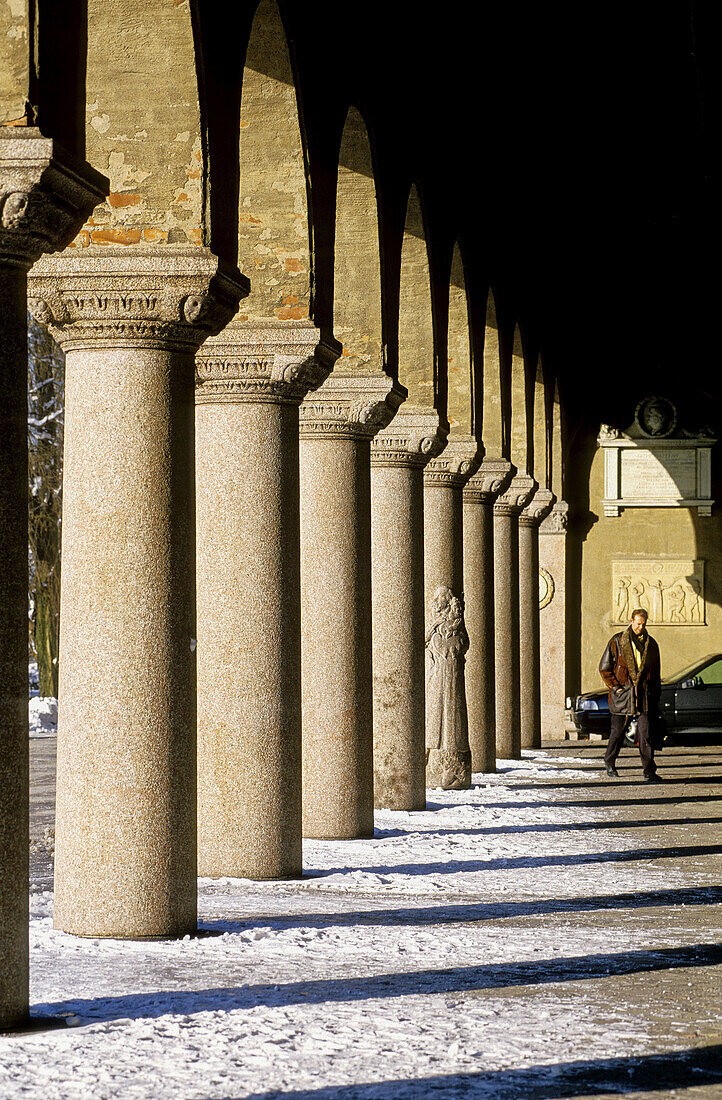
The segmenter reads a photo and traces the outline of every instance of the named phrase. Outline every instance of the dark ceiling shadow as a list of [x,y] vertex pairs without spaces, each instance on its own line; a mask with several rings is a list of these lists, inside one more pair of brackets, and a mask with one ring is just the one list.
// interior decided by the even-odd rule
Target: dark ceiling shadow
[[715,1084],[722,1081],[722,1043],[639,1057],[635,1056],[537,1065],[523,1068],[481,1072],[442,1074],[430,1077],[394,1080],[289,1091],[273,1091],[246,1095],[245,1100],[376,1100],[416,1100],[436,1097],[448,1100],[458,1097],[479,1096],[501,1100],[554,1100],[610,1093],[620,1095],[641,1091],[662,1093],[669,1097],[671,1089]]
[[722,902],[722,887],[693,887],[687,888],[583,897],[536,899],[532,901],[475,903],[362,911],[261,916],[245,920],[215,920],[199,921],[199,937],[239,933],[256,928],[269,928],[280,931],[296,928],[415,926],[434,926],[458,923],[468,924],[477,922],[571,913],[670,907],[718,905]]
[[[451,860],[440,862],[363,866],[363,872],[381,875],[397,873],[411,875],[470,873],[503,869],[581,866],[600,863],[645,862],[657,859],[677,859],[722,854],[722,844],[708,845],[688,845],[653,848],[637,848],[627,851],[614,851],[543,856],[512,856],[479,860]],[[303,878],[316,879],[346,872],[353,873],[360,868],[345,866],[305,872]]]
[[229,1011],[258,1007],[284,1007],[297,1004],[328,1004],[421,995],[469,992],[571,982],[671,969],[715,966],[722,963],[722,944],[700,944],[685,947],[643,950],[516,963],[438,969],[357,977],[348,977],[218,988],[134,993],[104,998],[80,998],[36,1005],[35,1013],[42,1016],[75,1015],[83,1022],[124,1018],[134,1019],[155,1018],[168,1014],[188,1015],[208,1011]]

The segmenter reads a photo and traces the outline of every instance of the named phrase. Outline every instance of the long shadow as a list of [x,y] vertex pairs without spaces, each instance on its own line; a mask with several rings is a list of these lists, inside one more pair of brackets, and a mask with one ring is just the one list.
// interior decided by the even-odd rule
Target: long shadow
[[81,998],[35,1005],[34,1014],[45,1016],[72,1014],[85,1021],[125,1018],[155,1018],[168,1014],[188,1015],[208,1011],[228,1011],[258,1007],[285,1007],[296,1004],[319,1004],[364,1001],[370,999],[492,990],[589,980],[661,970],[715,966],[722,963],[722,945],[709,943],[685,947],[633,951],[505,964],[494,964],[359,977],[349,977],[220,988],[167,991],[96,998]]
[[[589,782],[583,781],[568,781],[558,782],[556,776],[552,783],[541,778],[532,783],[513,783],[513,790],[578,789],[589,789]],[[701,784],[708,786],[715,784],[722,784],[722,775],[714,775],[716,776],[686,777],[675,780],[667,780],[672,784],[682,786]],[[621,782],[613,782],[604,777],[604,788],[613,788],[622,786],[626,788],[639,785],[648,790],[646,782],[640,772],[638,779],[626,779]],[[660,774],[663,774],[663,765],[660,761]]]
[[293,928],[318,928],[368,926],[435,926],[454,923],[470,924],[475,922],[570,913],[668,907],[717,905],[722,903],[722,886],[662,890],[633,893],[511,902],[473,903],[346,912],[277,915],[239,920],[199,920],[199,936],[238,933],[261,927],[281,931]]
[[[634,798],[614,799],[605,798],[581,800],[554,800],[554,807],[594,808],[599,809],[612,806],[626,807],[635,804],[639,799],[635,796]],[[645,806],[654,805],[673,805],[708,802],[722,802],[722,795],[711,794],[703,795],[645,797],[643,801]],[[486,809],[537,809],[541,806],[549,806],[547,800],[539,799],[534,801],[522,802],[485,802],[479,806],[480,813]],[[447,809],[449,807],[435,804],[427,804],[427,810]]]
[[474,1096],[505,1100],[552,1100],[608,1093],[620,1095],[640,1091],[670,1094],[671,1089],[714,1084],[722,1081],[722,1044],[651,1055],[536,1065],[518,1069],[465,1073],[441,1074],[429,1077],[286,1091],[271,1091],[244,1096],[246,1100],[381,1100],[415,1100],[436,1096],[442,1100]]
[[[415,832],[415,836],[422,839],[426,833],[433,836],[444,835],[485,835],[570,832],[575,831],[602,831],[618,829],[634,829],[648,827],[684,826],[698,824],[722,824],[722,817],[688,817],[675,819],[663,818],[654,818],[601,822],[584,822],[552,823],[525,825],[491,826],[486,828],[476,827],[453,829],[428,830]],[[411,832],[400,829],[375,829],[374,839],[386,839],[396,837],[409,837]]]
[[[363,867],[364,872],[382,875],[396,873],[411,875],[467,873],[502,869],[556,867],[561,866],[578,866],[591,864],[648,861],[656,859],[674,859],[722,853],[722,844],[709,845],[690,845],[592,853],[583,853],[547,856],[513,856],[480,860],[457,860],[412,864],[383,864]],[[305,878],[321,878],[349,871],[348,865],[303,873]]]

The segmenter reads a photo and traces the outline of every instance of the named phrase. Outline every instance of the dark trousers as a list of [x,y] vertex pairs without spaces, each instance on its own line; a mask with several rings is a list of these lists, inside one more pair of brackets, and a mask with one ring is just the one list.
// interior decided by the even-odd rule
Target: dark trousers
[[[654,760],[654,753],[650,737],[651,732],[648,714],[638,714],[637,719],[638,746],[643,768],[644,775],[648,776],[656,773],[656,766]],[[626,726],[630,720],[630,716],[612,714],[611,719],[609,740],[604,758],[605,765],[614,766],[623,744]]]

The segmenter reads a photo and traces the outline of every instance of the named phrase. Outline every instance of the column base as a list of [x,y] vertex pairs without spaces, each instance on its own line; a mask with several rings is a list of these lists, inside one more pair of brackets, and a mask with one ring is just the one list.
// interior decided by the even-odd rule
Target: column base
[[471,788],[471,751],[457,752],[440,749],[429,749],[428,753],[426,775],[428,788],[441,788],[445,790],[462,790]]

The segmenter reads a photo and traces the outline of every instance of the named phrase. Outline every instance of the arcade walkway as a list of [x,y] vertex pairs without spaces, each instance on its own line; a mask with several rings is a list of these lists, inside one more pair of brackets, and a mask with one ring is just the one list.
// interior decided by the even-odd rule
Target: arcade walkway
[[667,748],[659,757],[665,786],[643,785],[637,756],[625,749],[617,782],[601,778],[599,745],[557,744],[507,763],[468,792],[432,792],[426,813],[378,812],[374,840],[306,842],[304,880],[281,883],[201,880],[201,936],[178,942],[134,943],[75,939],[50,928],[50,841],[53,740],[33,741],[31,1000],[37,1016],[62,1016],[68,1025],[0,1039],[0,1095],[8,1099],[30,1095],[53,1099],[302,1097],[312,1100],[443,1098],[681,1097],[708,1100],[722,1096],[722,921],[722,751],[717,747]]

